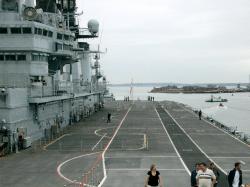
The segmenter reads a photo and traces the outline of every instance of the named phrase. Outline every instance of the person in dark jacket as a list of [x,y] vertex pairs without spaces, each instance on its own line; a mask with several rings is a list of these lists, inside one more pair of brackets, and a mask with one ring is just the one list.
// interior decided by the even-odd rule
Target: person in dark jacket
[[216,177],[216,181],[214,185],[214,187],[217,187],[219,182],[220,177],[220,173],[218,169],[212,161],[209,166],[209,170],[210,168],[214,173]]
[[191,176],[191,187],[198,187],[196,177],[197,173],[200,169],[200,164],[198,163],[196,163],[195,168],[196,169],[192,171]]
[[236,162],[235,164],[235,168],[229,172],[228,179],[229,187],[241,187],[242,183],[242,177],[241,164],[240,162]]
[[198,113],[199,116],[199,120],[203,119],[202,118],[202,111],[200,109]]
[[107,123],[110,123],[111,121],[111,114],[112,113],[108,112],[107,119]]

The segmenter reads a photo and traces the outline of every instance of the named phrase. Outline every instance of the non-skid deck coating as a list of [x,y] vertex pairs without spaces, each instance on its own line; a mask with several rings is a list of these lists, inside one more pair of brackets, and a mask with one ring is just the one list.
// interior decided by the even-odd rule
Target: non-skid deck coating
[[[79,156],[84,156],[66,163],[62,166],[61,171],[64,176],[72,180],[81,181],[82,179],[82,174],[88,170],[96,159],[97,157],[97,152],[100,152],[109,140],[109,137],[104,138],[101,143],[97,145],[95,149],[92,151],[93,147],[97,144],[101,137],[96,134],[96,130],[100,130],[108,127],[117,126],[123,117],[130,105],[129,103],[117,102],[107,103],[105,108],[86,119],[72,126],[67,130],[65,135],[53,143],[47,146],[45,151],[36,148],[34,152],[33,147],[19,153],[0,158],[0,187],[63,187],[64,185],[76,187],[58,176],[57,167],[62,163],[66,161]],[[107,112],[111,112],[113,116],[111,123],[107,124]],[[88,156],[89,153],[93,153],[93,155]],[[110,130],[111,135],[113,130]]]
[[136,133],[145,133],[147,138],[148,148],[131,151],[108,151],[105,156],[107,173],[107,178],[103,186],[104,187],[116,187],[120,186],[129,187],[143,187],[146,175],[146,174],[151,164],[155,163],[160,172],[164,182],[164,186],[169,186],[189,187],[189,176],[177,155],[165,131],[157,114],[153,103],[145,102],[136,102],[132,107],[132,108],[120,129],[112,144],[127,132],[128,136],[131,132]]
[[176,121],[193,140],[206,154],[206,155],[216,163],[223,169],[226,174],[234,167],[234,163],[239,161],[243,163],[242,165],[243,175],[243,182],[250,184],[250,147],[247,145],[237,140],[220,129],[219,129],[208,122],[204,120],[198,120],[198,116],[192,112],[182,105],[172,102],[163,102],[162,104]]
[[[60,171],[63,176],[71,180],[81,181],[83,175],[91,166],[105,146],[111,139],[116,129],[121,123],[121,127],[118,131],[105,155],[105,162],[107,174],[103,187],[143,187],[146,173],[152,163],[155,163],[159,169],[164,182],[164,187],[190,187],[190,182],[189,171],[193,168],[194,163],[203,161],[207,162],[211,159],[218,164],[223,171],[227,172],[232,169],[234,161],[243,161],[243,176],[244,182],[250,182],[250,150],[248,146],[236,140],[229,135],[218,129],[205,121],[200,121],[197,116],[182,105],[171,102],[162,102],[159,107],[158,103],[139,101],[135,102],[122,124],[121,122],[130,106],[128,102],[117,101],[107,105],[106,109],[97,113],[88,119],[79,123],[68,130],[64,136],[47,146],[46,150],[34,152],[32,149],[0,159],[0,186],[27,187],[25,186],[49,187],[76,186],[70,184],[58,176],[57,170],[59,165],[63,164]],[[113,118],[110,124],[106,123],[107,111],[111,111]],[[224,180],[221,181],[221,187],[227,187],[224,174]],[[205,155],[201,152],[204,151]]]

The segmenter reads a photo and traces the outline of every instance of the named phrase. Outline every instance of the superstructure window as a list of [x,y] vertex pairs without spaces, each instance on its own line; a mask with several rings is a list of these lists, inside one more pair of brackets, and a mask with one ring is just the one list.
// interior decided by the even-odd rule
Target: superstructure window
[[64,44],[64,50],[72,50],[73,46],[71,45]]
[[53,32],[52,31],[48,31],[48,37],[52,37],[51,38],[53,37]]
[[4,55],[0,55],[0,61],[4,61]]
[[6,55],[5,57],[6,61],[15,61],[16,60],[16,56],[14,55]]
[[8,32],[7,28],[0,28],[0,34],[7,34]]
[[13,1],[7,0],[2,0],[2,9],[5,11],[13,11],[17,12],[18,10],[18,4],[17,0],[11,0]]
[[61,50],[63,50],[63,45],[59,43],[56,43],[56,51]]
[[32,54],[32,61],[39,61],[39,55],[35,54]]
[[63,40],[62,39],[63,35],[59,33],[57,35],[57,39]]
[[11,33],[14,34],[21,34],[21,28],[15,27],[16,28],[11,28]]
[[47,36],[48,32],[46,29],[43,29],[43,36]]
[[69,40],[69,35],[64,35],[64,40]]
[[22,27],[23,33],[24,34],[32,34],[32,28],[28,27],[24,27],[23,29]]
[[48,61],[48,57],[43,55],[40,56],[40,61],[48,62],[46,61]]
[[42,35],[43,32],[41,28],[35,28],[35,34]]
[[38,35],[42,35],[42,29],[38,28]]
[[26,55],[18,55],[17,58],[18,61],[25,61],[26,59]]

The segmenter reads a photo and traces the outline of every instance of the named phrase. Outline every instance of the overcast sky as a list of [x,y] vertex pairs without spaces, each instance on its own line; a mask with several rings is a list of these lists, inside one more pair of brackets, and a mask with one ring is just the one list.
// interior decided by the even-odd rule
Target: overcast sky
[[103,30],[101,48],[108,48],[108,53],[102,57],[102,67],[108,79],[111,83],[123,83],[130,82],[131,78],[136,82],[172,82],[187,83],[220,82],[248,82],[250,71],[250,0],[78,0],[79,11],[83,10],[84,14],[81,18],[82,27],[91,18],[99,19],[101,30]]

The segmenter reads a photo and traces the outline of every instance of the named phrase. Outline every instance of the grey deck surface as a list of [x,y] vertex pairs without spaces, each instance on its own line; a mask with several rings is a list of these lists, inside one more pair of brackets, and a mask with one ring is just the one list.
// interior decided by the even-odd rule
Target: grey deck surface
[[[58,176],[57,171],[56,171],[59,164],[67,160],[77,156],[98,152],[102,150],[104,146],[109,140],[109,138],[104,138],[102,142],[92,151],[93,146],[99,141],[100,137],[95,135],[96,130],[112,126],[116,126],[124,115],[129,105],[128,103],[118,102],[107,104],[105,108],[77,124],[71,126],[64,137],[47,147],[46,151],[30,148],[17,154],[13,154],[5,157],[0,158],[0,187],[63,187],[64,185],[76,187],[70,184]],[[88,170],[96,159],[97,154],[90,156],[85,156],[81,158],[73,160],[62,167],[62,174],[69,179],[80,181],[82,180],[82,174]],[[105,123],[108,111],[111,111],[113,118],[110,124]]]
[[198,120],[197,115],[181,105],[173,102],[164,102],[163,105],[169,112],[172,116],[187,133],[205,153],[225,171],[228,173],[234,166],[234,162],[243,161],[242,169],[243,171],[243,183],[250,183],[250,147],[236,140],[231,136],[227,134],[221,130],[212,125],[208,122],[204,120]]
[[[164,187],[186,187],[190,186],[190,181],[189,176],[173,147],[173,145],[163,127],[162,120],[174,144],[179,151],[189,169],[191,170],[195,162],[209,161],[192,142],[187,137],[183,131],[179,129],[168,114],[160,108],[157,108],[161,118],[161,121],[155,109],[155,103],[143,101],[136,101],[131,109],[105,155],[105,161],[107,172],[107,178],[102,187],[141,187],[143,186],[146,173],[151,164],[155,163],[159,169],[164,182]],[[99,154],[110,140],[115,130],[120,123],[131,103],[118,101],[107,105],[105,109],[71,127],[67,132],[65,136],[48,146],[45,151],[29,149],[0,159],[0,187],[4,186],[11,187],[25,187],[29,186],[46,187],[52,187],[73,186],[58,176],[57,171],[58,165],[68,160],[78,156],[83,156],[66,163],[61,169],[62,174],[69,179],[78,181],[82,181],[82,174],[86,172],[96,160]],[[196,115],[185,108],[181,105],[171,102],[161,102],[170,114],[200,148],[224,170],[227,172],[233,167],[233,163],[240,160],[246,163],[242,168],[244,181],[250,183],[250,148],[236,140],[227,134],[204,121],[198,120]],[[111,111],[113,118],[110,124],[106,123],[107,111]],[[149,146],[145,148],[145,136]],[[105,135],[101,142],[100,138]]]
[[130,136],[131,133],[136,134],[145,133],[147,137],[149,146],[148,149],[140,149],[132,151],[108,151],[106,154],[107,179],[102,187],[116,187],[120,186],[133,187],[142,187],[148,170],[151,164],[155,163],[160,172],[164,182],[164,186],[171,187],[175,186],[180,187],[189,187],[189,176],[177,155],[158,117],[153,103],[145,102],[136,102],[132,108],[117,135],[111,145],[116,143],[122,136],[127,135],[127,139],[134,138]]

